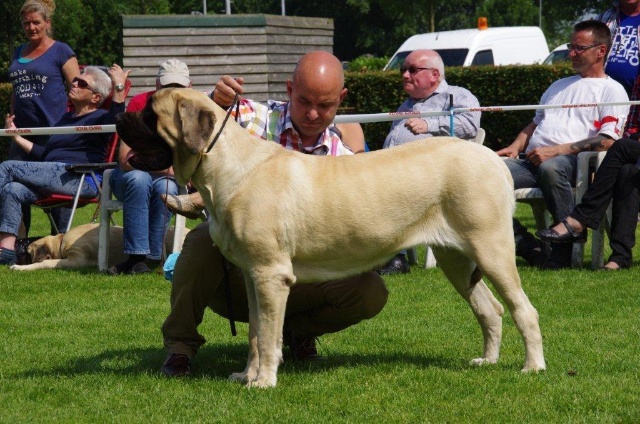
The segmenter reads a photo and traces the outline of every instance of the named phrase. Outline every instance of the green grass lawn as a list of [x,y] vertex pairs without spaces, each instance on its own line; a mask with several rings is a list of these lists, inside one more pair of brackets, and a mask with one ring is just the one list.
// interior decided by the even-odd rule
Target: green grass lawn
[[[343,422],[524,423],[537,422],[640,423],[640,267],[618,272],[595,272],[587,270],[537,271],[518,261],[524,288],[540,315],[548,371],[535,375],[520,374],[524,358],[523,344],[510,316],[505,313],[502,352],[498,365],[473,368],[467,362],[481,354],[482,336],[469,307],[455,292],[438,269],[427,270],[414,266],[410,274],[387,278],[390,295],[387,306],[376,318],[320,339],[319,351],[327,360],[310,364],[287,361],[280,367],[277,389],[251,390],[227,381],[228,375],[245,367],[247,326],[238,323],[238,337],[230,336],[229,323],[208,311],[200,330],[209,340],[195,359],[192,378],[173,380],[165,378],[159,370],[164,356],[160,327],[169,310],[170,283],[158,274],[112,277],[99,274],[93,269],[74,271],[54,270],[20,273],[0,267],[0,422],[222,422],[226,423],[275,422]],[[35,211],[32,235],[45,234],[48,228],[41,212]],[[526,225],[534,225],[528,210],[519,206],[518,215]],[[76,223],[89,221],[92,207],[84,208]]]

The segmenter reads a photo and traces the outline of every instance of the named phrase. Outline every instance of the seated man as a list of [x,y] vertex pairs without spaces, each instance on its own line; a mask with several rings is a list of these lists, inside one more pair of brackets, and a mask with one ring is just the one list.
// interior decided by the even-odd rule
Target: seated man
[[[178,191],[172,168],[151,173],[134,169],[125,161],[131,149],[122,139],[119,148],[117,169],[112,173],[110,181],[115,197],[123,202],[124,253],[129,255],[127,260],[110,268],[107,272],[112,275],[150,272],[149,266],[143,261],[148,260],[152,267],[156,265],[162,257],[165,233],[172,214],[166,207],[161,195],[166,194],[175,195]],[[156,89],[168,87],[191,87],[188,65],[176,59],[169,59],[160,65],[156,81]],[[135,95],[129,102],[126,111],[141,111],[156,90]]]
[[[509,147],[496,151],[498,155],[507,157],[506,162],[513,176],[515,188],[540,187],[547,206],[555,221],[559,222],[566,218],[574,207],[574,196],[572,188],[575,184],[577,153],[584,151],[605,151],[621,136],[629,107],[603,105],[595,107],[537,109],[534,120],[521,131]],[[575,24],[569,46],[569,55],[577,75],[559,80],[553,83],[542,96],[540,104],[586,104],[616,102],[628,102],[628,97],[622,85],[604,74],[604,65],[611,42],[610,31],[603,22],[588,20]],[[544,269],[557,269],[571,266],[572,248],[567,244],[551,243],[549,257],[540,265]],[[521,229],[517,231],[516,237],[527,238]],[[523,158],[518,158],[521,152],[525,153]]]
[[586,227],[597,229],[607,210],[609,204],[612,200],[612,216],[610,240],[610,245],[612,252],[607,262],[603,267],[604,270],[615,270],[627,268],[632,264],[632,250],[635,244],[635,234],[638,221],[638,210],[640,202],[640,196],[638,184],[640,176],[640,170],[637,165],[640,158],[640,144],[637,140],[627,139],[620,139],[614,143],[608,151],[591,184],[582,199],[581,203],[576,206],[566,219],[549,229],[539,230],[537,233],[541,240],[552,243],[569,244],[586,241]]
[[[432,50],[415,50],[407,56],[401,69],[403,87],[409,98],[399,106],[397,112],[438,112],[447,111],[453,108],[464,108],[479,107],[479,103],[476,97],[467,89],[456,86],[450,86],[446,81],[443,61],[438,53]],[[451,128],[450,116],[433,116],[435,117],[412,118],[393,121],[390,131],[384,143],[384,148],[396,146],[415,140],[436,136],[449,136]],[[454,136],[464,139],[473,139],[477,134],[480,124],[481,113],[477,112],[454,113]],[[377,271],[384,275],[410,272],[404,250],[394,257],[385,266]]]
[[[65,165],[75,163],[104,162],[108,143],[111,137],[110,133],[75,133],[50,136],[45,146],[39,146],[20,136],[12,136],[16,144],[26,152],[39,159],[39,161],[5,161],[0,166],[0,264],[11,264],[16,261],[15,244],[21,219],[21,205],[30,204],[52,193],[61,193],[75,196],[81,176],[65,169]],[[116,64],[109,69],[109,75],[96,67],[87,67],[82,75],[75,78],[68,94],[69,99],[75,107],[75,111],[66,113],[55,126],[86,126],[114,124],[116,115],[123,112],[125,98],[124,87],[129,71],[124,71]],[[93,179],[89,178],[84,181],[81,192],[81,197],[94,197],[99,193]],[[109,111],[99,108],[112,91],[112,84],[115,88],[113,102]],[[16,129],[11,115],[6,115],[5,126],[9,129]]]
[[[190,374],[192,359],[205,340],[197,331],[207,306],[220,315],[242,321],[248,321],[247,297],[241,272],[237,267],[223,262],[219,249],[212,244],[207,223],[202,223],[188,234],[175,267],[171,298],[171,310],[162,327],[167,355],[162,370],[167,376],[182,376]],[[287,82],[288,102],[270,101],[266,105],[243,99],[240,108],[239,123],[253,134],[263,139],[278,142],[285,148],[307,154],[326,155],[347,155],[352,153],[335,133],[328,129],[346,92],[342,67],[339,60],[328,52],[316,51],[305,54],[297,64],[292,79]],[[336,332],[376,315],[380,312],[386,303],[388,292],[382,279],[373,271],[342,280],[292,285],[288,300],[285,318],[284,342],[292,351],[294,358],[301,360],[318,358],[314,338],[327,333]],[[242,80],[223,75],[212,94],[213,101],[224,107],[231,106],[236,92],[242,94]],[[222,284],[226,266],[230,284]]]

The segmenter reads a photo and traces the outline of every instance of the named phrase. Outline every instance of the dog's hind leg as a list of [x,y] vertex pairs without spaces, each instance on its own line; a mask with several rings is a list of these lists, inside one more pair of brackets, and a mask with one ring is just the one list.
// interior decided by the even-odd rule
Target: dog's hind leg
[[525,362],[522,372],[544,370],[546,367],[543,352],[542,338],[538,320],[538,313],[529,300],[522,288],[515,261],[515,250],[512,242],[508,243],[504,240],[494,240],[489,242],[485,241],[481,249],[476,249],[476,260],[480,268],[493,285],[506,304],[523,339],[525,347]]
[[502,333],[502,315],[505,310],[482,280],[475,263],[469,259],[460,251],[444,248],[434,248],[433,251],[439,266],[458,292],[469,304],[482,330],[484,343],[483,356],[470,361],[474,365],[480,365],[488,363],[494,363],[498,362]]

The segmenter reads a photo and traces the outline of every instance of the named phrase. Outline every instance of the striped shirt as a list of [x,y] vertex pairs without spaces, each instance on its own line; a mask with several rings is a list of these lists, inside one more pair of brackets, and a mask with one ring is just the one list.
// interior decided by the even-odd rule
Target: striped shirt
[[[270,100],[265,104],[246,99],[242,99],[240,103],[238,123],[253,135],[265,140],[277,142],[287,149],[315,155],[329,155],[336,156],[354,154],[342,141],[338,131],[332,126],[324,130],[318,137],[316,144],[311,147],[304,147],[299,134],[293,125],[289,111],[290,103]],[[236,118],[236,110],[234,106],[232,114]]]
[[[479,107],[479,103],[476,97],[468,90],[462,87],[450,86],[444,79],[427,99],[417,99],[409,98],[400,106],[397,112],[424,112],[447,111],[451,108],[472,108]],[[450,116],[436,116],[420,118],[428,124],[428,134],[413,134],[405,125],[406,119],[393,121],[390,131],[384,143],[384,148],[400,145],[410,141],[435,136],[449,136],[451,127]],[[465,112],[454,114],[454,136],[469,140],[475,137],[480,126],[480,112]],[[449,103],[453,95],[453,106]]]

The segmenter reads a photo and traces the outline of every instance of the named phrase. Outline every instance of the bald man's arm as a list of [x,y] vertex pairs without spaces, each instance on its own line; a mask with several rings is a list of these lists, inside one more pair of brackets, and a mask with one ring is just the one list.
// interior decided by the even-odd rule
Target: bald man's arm
[[342,135],[342,140],[345,145],[349,147],[349,149],[355,153],[360,153],[365,152],[365,140],[363,131],[361,125],[358,123],[337,123],[336,126]]

